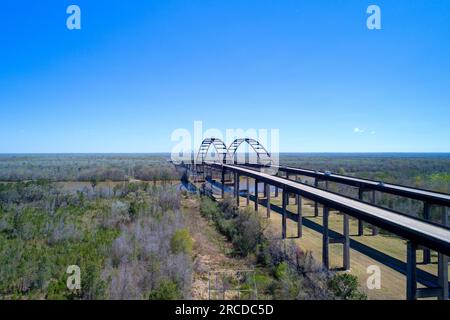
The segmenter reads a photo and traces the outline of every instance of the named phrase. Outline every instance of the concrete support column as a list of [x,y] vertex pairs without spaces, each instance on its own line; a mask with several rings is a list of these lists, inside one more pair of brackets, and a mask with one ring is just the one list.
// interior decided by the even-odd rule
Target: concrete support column
[[343,243],[343,266],[344,270],[349,270],[350,268],[350,248],[349,227],[349,216],[346,214],[344,214],[343,227],[343,232],[344,236]]
[[[299,198],[297,194],[295,197],[295,205],[298,205],[298,200]],[[295,175],[295,180],[297,183],[298,179],[298,175]]]
[[222,168],[221,173],[221,195],[222,199],[224,198],[225,188],[225,170],[226,169]]
[[[375,226],[372,225],[372,235],[375,236],[379,234],[379,228]],[[376,205],[376,197],[375,190],[372,191],[372,196],[371,200],[372,204]]]
[[258,181],[259,180],[255,179],[255,184],[254,182],[255,188],[255,211],[258,211]]
[[271,210],[271,204],[270,202],[271,200],[270,185],[266,183],[265,186],[265,192],[267,196],[266,200],[267,218],[270,218]]
[[[358,236],[362,236],[364,232],[364,225],[362,220],[360,219],[358,219]],[[360,187],[359,186],[358,193],[358,198],[361,202],[363,199],[363,189]]]
[[287,236],[286,231],[286,226],[287,222],[286,215],[287,217],[286,207],[286,203],[287,193],[285,189],[283,189],[282,194],[282,239],[286,239]]
[[[431,262],[431,253],[429,248],[423,248],[423,263],[426,264],[430,264]],[[423,211],[423,218],[428,221],[429,219],[430,221],[430,206],[429,204],[425,202],[424,204]]]
[[302,236],[302,197],[298,195],[296,195],[297,209],[298,219],[297,224],[298,238],[301,238]]
[[234,177],[235,192],[236,202],[236,206],[239,207],[240,203],[239,191],[240,187],[240,177],[238,173],[236,171]]
[[247,175],[246,180],[247,193],[246,196],[246,205],[248,206],[250,202],[250,179]]
[[324,267],[328,270],[329,268],[329,236],[328,219],[329,211],[328,207],[324,206],[323,207],[323,239],[322,258],[322,262]]
[[417,300],[417,280],[416,259],[416,255],[417,245],[409,241],[407,244],[407,290],[406,288],[407,294],[407,300]]
[[[318,209],[318,205],[317,200],[314,204],[314,214],[316,218],[319,214]],[[316,177],[314,180],[314,185],[317,189],[318,185],[318,180]]]
[[440,253],[438,255],[438,280],[439,286],[441,290],[440,294],[438,297],[439,300],[448,300],[449,298],[449,293],[448,295],[449,290],[448,279],[448,261],[449,263],[448,257]]
[[[289,194],[287,194],[286,201],[286,205],[289,205]],[[286,179],[290,180],[289,179],[289,174],[290,173],[286,172]],[[284,190],[283,193],[285,192]]]
[[441,221],[442,225],[447,226],[449,225],[448,208],[446,207],[442,207],[442,214]]

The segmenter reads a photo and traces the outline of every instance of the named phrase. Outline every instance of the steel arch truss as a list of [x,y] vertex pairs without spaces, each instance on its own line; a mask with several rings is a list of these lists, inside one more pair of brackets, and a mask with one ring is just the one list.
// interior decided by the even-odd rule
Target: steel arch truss
[[227,156],[226,163],[237,163],[235,156],[237,155],[237,150],[241,144],[245,142],[256,152],[258,164],[265,165],[271,165],[272,163],[271,155],[270,154],[259,141],[251,138],[241,138],[233,141],[229,147],[227,151]]
[[215,148],[217,160],[221,162],[219,163],[224,163],[226,159],[227,149],[226,145],[225,144],[221,139],[215,138],[208,138],[203,140],[198,152],[196,160],[196,162],[202,164],[204,161],[206,157],[211,146],[211,145]]

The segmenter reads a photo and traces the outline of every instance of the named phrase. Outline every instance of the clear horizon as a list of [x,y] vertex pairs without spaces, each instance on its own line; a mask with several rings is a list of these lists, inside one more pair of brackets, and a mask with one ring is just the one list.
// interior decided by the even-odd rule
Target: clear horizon
[[[44,153],[0,153],[0,156],[30,155],[170,155],[172,152],[165,151],[163,152],[90,152],[86,153],[80,152],[70,152],[60,153],[56,152]],[[391,154],[393,155],[397,154],[404,155],[449,155],[450,157],[450,152],[344,152],[291,152],[288,151],[284,152],[280,152],[279,155],[298,154],[302,154],[307,155],[312,154],[316,154],[327,155],[325,154],[336,155],[357,154],[366,155],[364,154],[371,155],[385,154],[387,155]],[[244,154],[239,152],[238,154]]]

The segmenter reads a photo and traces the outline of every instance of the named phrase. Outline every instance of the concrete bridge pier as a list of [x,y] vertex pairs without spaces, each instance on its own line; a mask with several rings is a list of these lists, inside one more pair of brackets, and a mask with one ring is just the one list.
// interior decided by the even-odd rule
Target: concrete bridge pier
[[438,255],[438,281],[435,287],[421,288],[417,288],[417,256],[416,256],[418,245],[410,241],[407,244],[407,300],[415,300],[419,298],[425,298],[436,297],[440,300],[449,300],[448,271],[448,257],[440,253]]
[[345,214],[344,213],[343,230],[344,235],[343,252],[343,267],[346,271],[350,269],[350,240],[349,233],[350,235],[349,228],[349,215]]
[[449,224],[449,212],[447,207],[442,207],[442,223],[444,226],[448,226]]
[[[296,195],[295,198],[295,205],[298,205],[298,195]],[[298,182],[298,175],[295,175],[295,181]]]
[[[314,207],[314,213],[315,217],[318,217],[319,213],[317,200],[316,202],[315,200]],[[317,178],[314,178],[314,187],[318,188],[318,184],[319,182]]]
[[267,218],[270,218],[271,210],[271,202],[270,204],[271,198],[270,185],[266,183],[265,185],[266,203],[267,214]]
[[284,188],[283,187],[282,196],[282,239],[286,239],[287,235],[286,226],[287,228],[287,219],[286,221],[287,215],[286,207],[287,205],[287,200],[288,194]]
[[407,247],[407,273],[406,278],[407,276],[406,294],[408,300],[417,300],[417,275],[416,258],[417,244],[416,244],[408,240]]
[[448,256],[442,255],[444,254],[439,253],[438,256],[438,284],[441,292],[440,293],[438,297],[439,300],[448,300],[449,298],[448,272],[448,265],[449,261]]
[[[364,224],[362,220],[360,219],[358,219],[358,236],[363,236],[364,230]],[[363,199],[363,191],[364,191],[360,186],[358,189],[358,198],[361,202]]]
[[[350,237],[349,226],[350,228],[349,221],[349,217],[346,213],[343,216],[343,235],[337,238],[329,238],[328,242],[331,243],[335,243],[342,244],[343,246],[343,269],[345,270],[349,270],[350,268]],[[329,212],[330,210],[328,208],[328,215],[329,217]]]
[[328,270],[329,268],[329,218],[328,220],[329,214],[329,209],[327,206],[323,206],[323,232],[322,253],[322,262],[324,267]]
[[225,189],[225,170],[226,169],[222,168],[221,173],[221,198],[224,199]]
[[259,198],[258,192],[259,194],[258,189],[258,181],[257,179],[253,180],[255,181],[254,186],[255,190],[254,194],[255,192],[255,211],[258,211],[258,196]]
[[234,194],[236,198],[236,206],[239,207],[240,205],[240,201],[239,192],[240,186],[239,182],[240,178],[239,174],[236,171],[234,174]]
[[448,211],[449,211],[447,207],[442,207],[442,223],[444,226],[448,226]]
[[302,217],[302,197],[297,194],[296,196],[298,220],[297,223],[297,230],[298,234],[297,237],[300,238],[302,237],[303,218]]
[[246,205],[249,206],[250,200],[250,179],[247,175],[246,180],[246,185],[247,189],[246,198]]
[[[376,195],[375,190],[372,190],[371,199],[371,203],[375,205],[376,205]],[[371,228],[372,226],[372,235],[375,236],[379,234],[379,228],[375,226],[372,225]]]
[[[431,262],[431,252],[429,248],[423,248],[423,264],[430,264]],[[425,202],[424,201],[423,214],[423,218],[426,220],[430,220],[430,207],[429,203]]]

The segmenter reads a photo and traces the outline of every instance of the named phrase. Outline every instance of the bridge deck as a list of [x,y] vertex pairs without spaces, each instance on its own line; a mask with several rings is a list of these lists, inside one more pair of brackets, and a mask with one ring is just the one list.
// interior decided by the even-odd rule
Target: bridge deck
[[401,196],[407,197],[413,199],[427,202],[431,204],[441,205],[450,207],[450,195],[443,193],[400,185],[387,183],[381,183],[378,181],[342,175],[333,173],[327,174],[324,172],[307,169],[283,166],[271,166],[283,172],[301,175],[304,175],[317,178],[321,180],[326,180],[349,185],[357,187],[361,187]]

